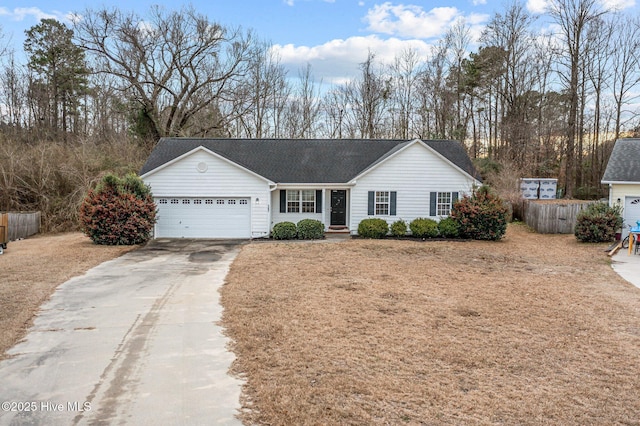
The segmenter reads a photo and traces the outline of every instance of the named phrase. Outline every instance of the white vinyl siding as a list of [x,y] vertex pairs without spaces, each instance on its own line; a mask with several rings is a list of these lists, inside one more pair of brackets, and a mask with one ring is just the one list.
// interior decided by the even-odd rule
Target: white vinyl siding
[[[280,212],[280,190],[276,190],[272,192],[271,201],[271,205],[273,206],[271,227],[277,223],[286,221],[296,223],[303,219],[313,219],[321,221],[327,226],[328,222],[329,210],[327,197],[330,197],[330,191],[323,191],[322,200],[319,206],[316,197],[316,189],[307,190],[293,189],[287,189],[285,193],[287,198],[287,210],[289,210],[289,194],[294,193],[298,194],[294,197],[298,199],[299,207],[295,212],[290,211],[284,212]],[[318,206],[321,211],[327,213],[316,213]],[[305,209],[311,212],[304,212]]]
[[471,177],[457,169],[450,163],[417,141],[394,156],[384,161],[375,168],[356,179],[356,186],[352,188],[351,193],[349,229],[354,233],[361,220],[368,217],[368,191],[379,191],[383,188],[396,192],[396,215],[384,217],[390,224],[396,220],[401,219],[407,222],[419,217],[430,217],[430,192],[459,192],[460,197],[471,192],[475,181]]
[[[181,203],[181,199],[200,199],[202,203],[215,203],[223,199],[244,199],[250,208],[251,216],[251,237],[255,238],[259,237],[268,236],[270,228],[270,194],[269,185],[267,181],[252,173],[203,149],[199,149],[161,169],[142,177],[145,183],[149,185],[155,198],[167,198],[169,203]],[[207,169],[203,172],[198,170]],[[206,164],[206,168],[201,165]]]

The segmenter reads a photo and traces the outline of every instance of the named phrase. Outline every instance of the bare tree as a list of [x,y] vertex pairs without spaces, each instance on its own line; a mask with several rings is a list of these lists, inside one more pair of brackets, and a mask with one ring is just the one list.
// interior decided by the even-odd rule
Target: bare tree
[[[568,96],[569,112],[565,136],[566,144],[565,151],[564,184],[566,197],[571,199],[574,195],[576,180],[576,142],[580,136],[579,119],[582,112],[580,110],[581,100],[580,96],[583,65],[582,61],[585,54],[587,28],[589,24],[607,12],[600,8],[600,3],[596,0],[551,0],[548,7],[549,14],[558,25],[560,29],[559,36],[562,42],[559,57],[563,62],[564,67],[559,70]],[[583,153],[578,153],[578,160]]]
[[483,33],[482,40],[486,48],[493,47],[498,49],[494,58],[500,61],[499,74],[493,74],[499,79],[497,88],[502,112],[500,136],[507,148],[505,159],[512,161],[519,167],[531,166],[529,151],[535,147],[535,139],[532,127],[535,120],[530,115],[533,111],[534,100],[531,95],[534,80],[532,71],[533,61],[531,61],[533,37],[530,32],[531,25],[534,21],[533,17],[527,13],[522,3],[515,2],[508,6],[504,14],[497,13],[491,20]]
[[[75,23],[78,41],[93,56],[95,72],[116,76],[120,81],[120,89],[137,103],[141,119],[147,122],[151,138],[155,139],[161,136],[180,136],[208,134],[222,125],[220,117],[215,114],[218,103],[233,99],[232,83],[246,74],[248,62],[250,58],[251,36],[240,29],[226,28],[197,13],[193,7],[187,7],[175,12],[167,12],[159,6],[151,7],[148,19],[144,19],[132,13],[125,14],[116,9],[87,10],[83,17]],[[204,121],[199,114],[208,110],[206,116],[210,121]]]
[[359,79],[353,80],[345,85],[343,89],[343,94],[349,107],[344,111],[346,120],[351,120],[351,124],[357,129],[357,137],[366,138],[378,138],[382,133],[381,125],[389,97],[390,92],[389,81],[385,79],[381,71],[376,69],[375,56],[371,51],[365,61],[360,64],[361,75]]
[[295,115],[301,117],[297,126],[296,138],[308,138],[314,136],[320,109],[320,97],[319,88],[317,88],[311,71],[311,65],[308,63],[305,69],[299,71],[299,84],[296,91],[295,97],[292,102],[297,106],[296,109],[300,113]]
[[3,66],[2,72],[0,76],[0,103],[4,104],[6,117],[5,120],[8,125],[15,130],[24,125],[24,112],[26,105],[26,98],[25,73],[23,68],[16,62],[14,52],[9,52],[6,57],[6,62]]
[[286,100],[286,72],[275,56],[267,43],[260,43],[251,49],[245,77],[235,82],[233,86],[234,95],[230,100],[233,105],[231,117],[239,123],[236,127],[237,136],[242,136],[259,138],[273,136],[279,132],[276,128],[284,106],[283,95]]
[[640,82],[640,70],[638,69],[640,65],[640,19],[637,17],[632,18],[623,16],[617,16],[615,27],[615,34],[610,52],[613,67],[612,84],[613,94],[615,101],[616,108],[615,129],[615,140],[619,137],[621,132],[623,121],[623,111],[624,105],[630,103],[639,96],[632,90],[637,87]]
[[416,111],[415,102],[420,61],[417,50],[412,49],[407,49],[402,52],[395,58],[393,63],[390,68],[392,84],[391,105],[391,111],[393,115],[392,123],[393,127],[392,132],[394,137],[398,137],[402,139],[407,139],[411,136],[415,136],[418,132],[413,132],[413,122],[412,118]]

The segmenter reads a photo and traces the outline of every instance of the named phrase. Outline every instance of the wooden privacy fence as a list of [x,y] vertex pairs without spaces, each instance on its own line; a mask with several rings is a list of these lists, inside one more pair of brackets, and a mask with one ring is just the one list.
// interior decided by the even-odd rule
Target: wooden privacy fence
[[2,213],[2,215],[8,218],[8,240],[13,241],[33,235],[39,232],[41,220],[41,212],[11,212],[9,213]]
[[535,201],[525,201],[524,206],[524,217],[525,223],[539,233],[562,234],[570,234],[574,233],[576,223],[577,215],[581,210],[596,202],[593,201],[565,201],[557,200],[553,202]]

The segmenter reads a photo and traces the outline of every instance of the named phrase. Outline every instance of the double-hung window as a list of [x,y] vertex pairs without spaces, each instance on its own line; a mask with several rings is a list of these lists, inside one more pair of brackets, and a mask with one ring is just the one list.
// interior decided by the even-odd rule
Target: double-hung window
[[316,211],[315,204],[315,194],[316,196],[315,190],[301,190],[301,211],[304,213],[313,213]]
[[375,215],[389,215],[390,199],[390,195],[389,191],[375,191]]
[[457,192],[430,192],[430,216],[436,217],[434,216],[444,217],[449,216],[451,212],[453,206],[458,199],[459,193]]
[[397,200],[397,191],[368,191],[368,215],[373,216],[396,216]]
[[316,213],[316,190],[287,190],[286,193],[287,206],[286,211],[288,213]]
[[287,203],[287,213],[300,213],[300,191],[295,191],[289,190],[286,191]]
[[450,214],[452,206],[452,192],[438,192],[437,197],[437,216],[447,216]]

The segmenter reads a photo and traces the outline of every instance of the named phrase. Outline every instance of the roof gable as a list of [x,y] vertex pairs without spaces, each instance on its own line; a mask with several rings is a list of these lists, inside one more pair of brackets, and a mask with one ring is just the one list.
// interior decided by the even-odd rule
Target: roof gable
[[602,179],[602,183],[613,183],[617,182],[632,183],[640,183],[640,139],[633,139],[619,139],[616,141]]
[[389,159],[397,155],[409,147],[415,144],[419,144],[432,153],[441,158],[455,169],[481,183],[481,179],[469,157],[461,144],[455,141],[447,140],[425,140],[415,139],[397,145],[386,154],[373,163],[354,178],[354,180],[371,171]]
[[145,177],[160,171],[169,166],[179,161],[192,155],[197,152],[204,152],[225,162],[243,171],[260,179],[267,181],[267,183],[273,183],[266,178],[245,167],[226,158],[212,151],[201,145],[198,146],[156,167],[144,172],[141,170],[140,176]]
[[[270,181],[277,183],[347,183],[367,169],[391,156],[414,141],[398,140],[344,139],[339,140],[325,139],[211,139],[186,138],[162,138],[139,173],[144,175],[164,166],[198,147],[202,147]],[[480,178],[462,145],[454,141],[422,141],[456,166],[476,178]]]

